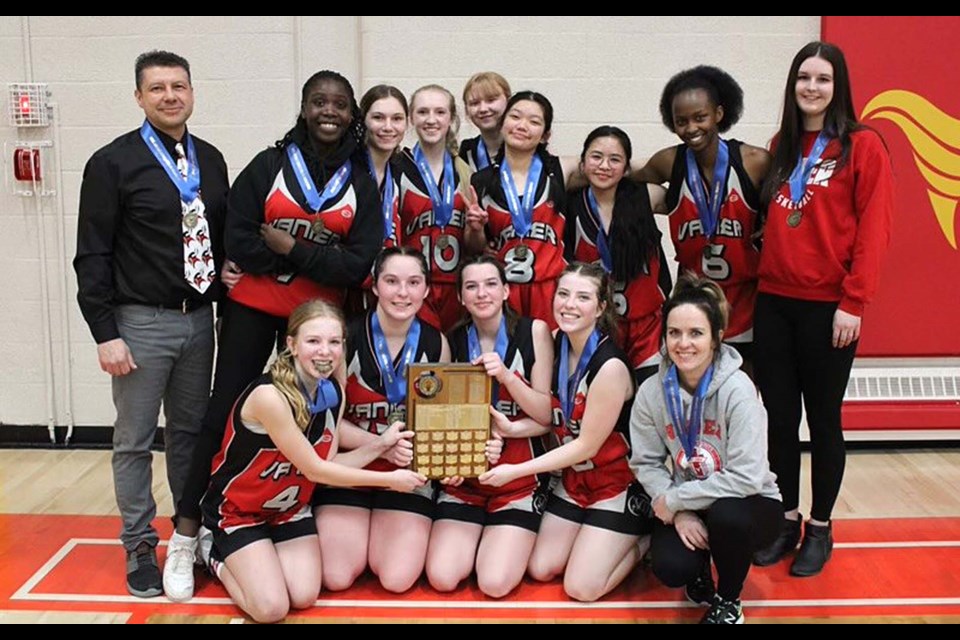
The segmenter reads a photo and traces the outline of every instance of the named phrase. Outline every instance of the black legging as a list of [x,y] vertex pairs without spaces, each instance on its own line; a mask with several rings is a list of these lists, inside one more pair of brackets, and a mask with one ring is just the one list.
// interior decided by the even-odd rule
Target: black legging
[[200,501],[209,486],[212,459],[220,449],[227,419],[235,402],[246,386],[262,373],[275,347],[281,347],[286,330],[287,319],[267,314],[228,299],[225,303],[219,335],[213,391],[201,426],[182,497],[177,505],[177,516],[200,522]]
[[745,372],[752,379],[754,379],[754,368],[755,348],[753,342],[746,342],[730,343],[726,343],[735,349],[741,355],[743,362],[740,369]]
[[856,350],[857,342],[840,349],[832,347],[832,329],[837,303],[800,300],[760,293],[757,300],[754,323],[756,380],[768,413],[768,446],[771,469],[777,476],[786,512],[796,509],[799,503],[801,397],[806,409],[811,443],[812,519],[829,522],[841,486],[845,465],[845,446],[841,422],[841,407]]
[[726,498],[717,500],[706,510],[698,513],[708,529],[709,551],[688,549],[681,540],[674,526],[656,520],[652,537],[652,569],[658,579],[669,587],[683,587],[698,577],[704,562],[712,558],[718,573],[717,594],[728,600],[739,599],[743,585],[750,568],[753,553],[773,542],[779,533],[784,512],[782,503],[776,500],[759,496],[751,496],[746,498]]

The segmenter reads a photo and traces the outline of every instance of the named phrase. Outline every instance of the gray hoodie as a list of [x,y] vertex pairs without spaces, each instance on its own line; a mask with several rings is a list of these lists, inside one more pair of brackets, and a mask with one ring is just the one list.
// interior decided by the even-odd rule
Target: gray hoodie
[[[722,344],[714,362],[714,374],[703,405],[703,426],[698,443],[705,464],[686,465],[682,445],[672,424],[663,390],[663,380],[671,363],[667,358],[661,363],[658,375],[647,378],[636,395],[631,414],[630,429],[632,448],[630,467],[653,500],[664,494],[667,506],[672,512],[705,510],[720,498],[742,498],[756,495],[781,500],[775,474],[770,471],[767,455],[767,414],[749,377],[740,370],[742,358],[733,347]],[[685,417],[689,416],[691,395],[681,388]]]

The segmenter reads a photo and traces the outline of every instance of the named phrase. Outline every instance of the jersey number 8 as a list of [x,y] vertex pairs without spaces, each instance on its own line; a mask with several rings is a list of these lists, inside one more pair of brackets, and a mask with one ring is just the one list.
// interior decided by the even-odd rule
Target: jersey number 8
[[529,247],[525,247],[522,259],[518,254],[516,246],[507,251],[505,255],[505,269],[508,282],[512,283],[523,284],[529,283],[533,281],[536,252]]

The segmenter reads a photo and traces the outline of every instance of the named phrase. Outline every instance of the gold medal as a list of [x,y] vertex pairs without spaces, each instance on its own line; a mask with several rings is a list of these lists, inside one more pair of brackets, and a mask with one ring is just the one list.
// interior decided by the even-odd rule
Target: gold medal
[[199,216],[197,212],[193,211],[190,211],[184,215],[183,218],[184,225],[189,229],[194,229],[197,225],[199,220]]
[[435,375],[430,373],[420,375],[415,382],[414,386],[418,394],[424,398],[434,398],[442,387],[441,380]]
[[799,226],[802,220],[803,215],[802,210],[798,209],[789,214],[786,220],[788,227],[795,228]]
[[441,250],[446,250],[450,246],[451,242],[451,238],[448,234],[443,234],[438,237],[437,243],[437,247]]
[[524,261],[528,258],[529,249],[526,245],[522,245],[522,244],[515,247],[514,254],[519,261]]
[[323,220],[318,217],[316,220],[314,220],[311,226],[312,233],[316,236],[320,235],[325,231],[325,226]]
[[703,249],[703,259],[707,260],[711,259],[713,255],[712,249],[712,245],[708,244]]
[[401,407],[397,407],[392,411],[389,414],[387,418],[387,425],[389,426],[397,422],[405,422],[406,420],[405,409]]

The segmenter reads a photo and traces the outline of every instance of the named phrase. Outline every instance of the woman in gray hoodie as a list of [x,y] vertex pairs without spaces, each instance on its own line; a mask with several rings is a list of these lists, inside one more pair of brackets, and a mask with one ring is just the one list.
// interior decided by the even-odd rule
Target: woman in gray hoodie
[[[735,349],[721,343],[727,320],[727,302],[716,283],[688,274],[681,277],[663,309],[663,339],[666,354],[658,375],[647,380],[636,395],[630,422],[632,446],[631,468],[652,499],[656,520],[652,540],[653,571],[662,582],[672,587],[685,586],[688,599],[710,606],[701,623],[743,623],[740,594],[754,551],[775,540],[783,514],[780,494],[767,460],[766,413],[748,376],[740,370],[742,359]],[[714,588],[710,559],[717,566],[718,584]]]

